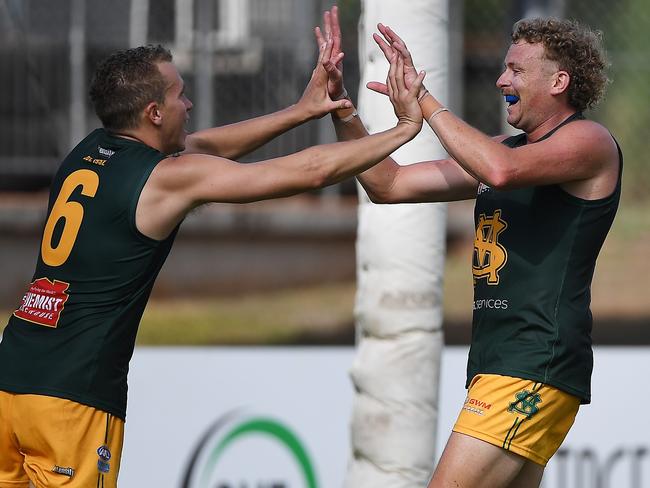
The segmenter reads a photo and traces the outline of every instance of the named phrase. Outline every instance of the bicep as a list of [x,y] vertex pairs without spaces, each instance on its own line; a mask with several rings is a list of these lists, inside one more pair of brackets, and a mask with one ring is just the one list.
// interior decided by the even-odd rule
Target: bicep
[[511,169],[508,187],[512,188],[536,185],[560,184],[591,180],[600,177],[618,158],[618,152],[609,132],[596,124],[585,121],[567,125],[551,137],[538,142],[511,149],[509,165]]
[[210,202],[243,203],[291,195],[303,189],[308,183],[306,177],[297,164],[290,164],[284,157],[255,163],[240,163],[223,158],[199,154],[192,154],[167,159],[163,167],[159,168],[158,176],[172,198],[178,198],[181,204],[190,209],[201,204]]
[[477,180],[470,175],[453,159],[443,159],[445,160],[425,161],[399,167],[391,191],[391,200],[403,202],[426,202],[463,200],[475,197],[478,185]]

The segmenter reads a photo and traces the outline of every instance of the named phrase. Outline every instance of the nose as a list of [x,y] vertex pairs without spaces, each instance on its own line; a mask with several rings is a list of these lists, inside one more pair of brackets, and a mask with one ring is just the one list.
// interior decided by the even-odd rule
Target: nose
[[191,111],[193,107],[193,104],[189,98],[186,98],[186,102],[185,103],[186,107],[186,111]]
[[501,89],[509,85],[509,79],[507,76],[507,70],[504,70],[501,74],[496,81],[496,84],[497,88]]

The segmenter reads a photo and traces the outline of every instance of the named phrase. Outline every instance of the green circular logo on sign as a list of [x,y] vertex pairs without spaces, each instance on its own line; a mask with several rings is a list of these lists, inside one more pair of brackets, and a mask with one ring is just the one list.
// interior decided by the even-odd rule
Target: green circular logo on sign
[[[183,487],[188,488],[209,487],[211,478],[214,474],[220,461],[227,450],[239,441],[251,437],[264,437],[284,448],[295,462],[304,482],[304,488],[319,488],[314,468],[307,451],[296,434],[287,426],[278,420],[262,416],[251,416],[243,418],[237,412],[232,412],[216,421],[203,436],[193,454],[185,476]],[[245,468],[250,471],[250,465]]]

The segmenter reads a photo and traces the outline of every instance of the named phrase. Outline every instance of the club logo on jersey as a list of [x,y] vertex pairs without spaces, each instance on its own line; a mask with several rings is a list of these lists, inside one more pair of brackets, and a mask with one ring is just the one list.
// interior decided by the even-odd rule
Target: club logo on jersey
[[102,473],[108,473],[110,470],[110,464],[109,462],[111,458],[111,454],[109,449],[106,445],[102,445],[97,449],[97,453],[99,457],[97,464],[98,470]]
[[488,285],[497,285],[499,282],[499,272],[505,265],[507,261],[507,251],[499,242],[499,236],[507,227],[507,223],[501,219],[501,209],[493,211],[494,213],[490,218],[484,214],[480,214],[478,223],[476,229],[472,269],[474,281],[483,278],[487,278]]
[[54,328],[57,326],[60,316],[65,304],[69,297],[66,290],[70,287],[69,283],[56,280],[52,281],[46,278],[40,278],[32,282],[28,291],[23,297],[21,306],[15,311],[13,315],[21,319],[26,320],[41,325]]
[[509,404],[507,411],[510,412],[516,412],[526,416],[528,420],[539,411],[537,404],[543,401],[540,394],[535,392],[530,392],[527,390],[523,390],[515,395],[516,401]]

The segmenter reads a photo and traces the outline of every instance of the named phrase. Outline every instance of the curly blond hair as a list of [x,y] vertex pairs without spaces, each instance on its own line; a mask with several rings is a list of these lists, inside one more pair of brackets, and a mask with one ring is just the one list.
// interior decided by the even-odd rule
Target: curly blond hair
[[607,85],[609,81],[606,72],[608,65],[602,42],[602,32],[593,30],[575,21],[553,18],[522,19],[514,24],[511,38],[513,43],[523,41],[533,44],[542,43],[547,58],[558,63],[560,69],[569,73],[571,79],[568,90],[568,102],[579,111],[596,106],[603,96]]

